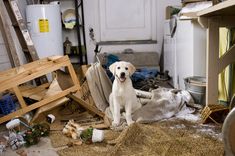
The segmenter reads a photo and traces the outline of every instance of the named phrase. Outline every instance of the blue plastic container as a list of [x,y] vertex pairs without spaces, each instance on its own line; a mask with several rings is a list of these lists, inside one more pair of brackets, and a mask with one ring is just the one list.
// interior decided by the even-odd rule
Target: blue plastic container
[[0,109],[2,114],[5,115],[6,115],[12,112],[16,111],[16,106],[14,102],[13,97],[9,94],[7,94],[3,96],[2,97],[0,100]]

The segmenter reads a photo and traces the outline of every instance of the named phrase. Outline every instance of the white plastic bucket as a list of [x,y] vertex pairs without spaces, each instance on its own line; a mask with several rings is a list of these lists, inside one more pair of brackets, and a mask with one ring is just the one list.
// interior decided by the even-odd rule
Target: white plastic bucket
[[92,142],[102,142],[104,139],[104,131],[103,130],[93,129],[92,140]]

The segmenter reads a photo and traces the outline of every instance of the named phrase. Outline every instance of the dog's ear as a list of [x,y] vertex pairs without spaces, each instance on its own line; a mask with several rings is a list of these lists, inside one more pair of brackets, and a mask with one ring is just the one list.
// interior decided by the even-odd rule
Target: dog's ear
[[136,70],[137,69],[133,66],[135,65],[132,65],[132,64],[128,62],[128,66],[130,74],[130,76],[133,75]]
[[113,75],[115,75],[115,71],[117,64],[117,62],[114,63],[109,66],[109,69]]

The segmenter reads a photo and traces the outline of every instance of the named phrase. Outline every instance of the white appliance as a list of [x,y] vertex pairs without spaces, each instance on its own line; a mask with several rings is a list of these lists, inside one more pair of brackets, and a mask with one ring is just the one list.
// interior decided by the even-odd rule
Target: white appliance
[[41,58],[42,58],[54,55],[63,55],[63,50],[62,31],[61,16],[60,9],[60,5],[58,4],[49,4],[41,5],[43,4],[38,4],[36,5],[28,5],[26,9],[27,22],[29,31],[34,44],[36,49],[40,59]]
[[176,88],[178,88],[177,81],[177,75],[176,70],[177,72],[176,55],[176,39],[175,34],[172,38],[171,36],[169,22],[169,20],[165,20],[167,21],[164,24],[164,70],[168,70],[169,72],[169,74],[172,78],[172,85]]
[[203,29],[196,21],[190,20],[177,20],[177,26],[176,31],[173,38],[171,38],[169,24],[169,20],[166,20],[164,30],[164,70],[168,70],[169,74],[172,78],[174,87],[180,89],[185,89],[184,78],[191,76],[206,76],[206,29]]

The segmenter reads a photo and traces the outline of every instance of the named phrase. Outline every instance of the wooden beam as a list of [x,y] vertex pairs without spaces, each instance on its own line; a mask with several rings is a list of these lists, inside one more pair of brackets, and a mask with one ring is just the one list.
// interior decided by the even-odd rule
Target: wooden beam
[[24,114],[35,109],[45,105],[49,103],[65,96],[71,93],[76,91],[79,86],[77,85],[74,86],[61,92],[47,98],[42,100],[42,101],[37,102],[34,104],[30,105],[25,108],[18,110],[10,114],[4,116],[0,118],[0,124],[11,119]]
[[50,85],[51,84],[47,83],[36,87],[34,86],[28,85],[20,87],[22,86],[19,87],[19,88],[23,97],[24,97],[32,99],[39,101],[42,100],[45,95],[47,90]]
[[57,59],[56,63],[55,61],[51,61],[47,63],[49,64],[42,66],[40,66],[30,70],[27,70],[19,74],[18,74],[14,77],[10,79],[5,80],[0,82],[1,83],[0,88],[0,92],[5,90],[9,88],[13,88],[15,85],[19,85],[23,83],[27,82],[34,79],[47,74],[54,71],[59,69],[62,67],[63,67],[67,66],[71,64],[69,60],[68,59],[67,61],[68,57],[63,57],[59,59]]
[[233,45],[224,55],[220,57],[219,62],[219,70],[218,70],[220,74],[229,64],[230,64],[235,62],[235,45]]
[[[43,65],[49,64],[47,63],[53,61],[57,62],[61,62],[63,60],[65,61],[70,59],[66,56],[54,56],[53,58],[55,59],[52,59],[52,57],[50,57],[45,58],[32,62],[19,66],[21,67],[17,67],[4,71],[0,71],[0,77],[5,76],[11,76],[13,77],[18,74],[22,72],[22,71],[29,70],[36,68],[40,66],[45,66]],[[5,78],[7,79],[11,78],[9,77]],[[56,60],[55,58],[56,57]]]
[[[219,22],[219,26],[222,27],[235,27],[235,16],[216,16],[217,19],[218,17]],[[208,18],[210,17],[198,17],[198,21],[200,25],[204,28],[208,28]],[[215,18],[214,16],[213,18]]]
[[78,80],[77,76],[71,63],[69,66],[68,64],[68,69],[72,80],[74,84],[79,84],[80,86],[80,84]]
[[[233,0],[227,0],[218,4],[203,10],[197,13],[198,16],[202,16],[211,17],[216,15],[220,15],[235,14],[234,9],[235,11],[235,1]],[[229,14],[228,12],[229,10]]]
[[21,108],[24,108],[28,106],[26,104],[19,89],[17,85],[16,87],[13,87],[14,92],[17,97],[18,100],[21,106]]
[[16,49],[13,38],[12,38],[11,34],[10,27],[7,20],[5,19],[7,18],[6,9],[5,9],[3,1],[1,0],[0,3],[0,26],[4,42],[5,42],[5,46],[7,50],[8,55],[11,62],[11,64],[13,67],[20,66],[20,62],[17,54]]
[[79,94],[77,93],[75,94],[69,94],[68,97],[69,97],[80,104],[82,106],[88,110],[98,115],[103,118],[104,118],[105,114],[103,112],[99,111],[97,107],[91,105],[77,96],[76,94]]
[[19,88],[21,92],[22,96],[26,97],[30,97],[32,95],[40,92],[47,89],[50,85],[49,83],[45,83],[45,84],[38,86],[34,87],[36,86],[30,86],[32,85],[28,86],[30,85],[22,86],[19,87]]
[[215,104],[217,103],[218,99],[218,74],[219,52],[219,19],[217,18],[210,18],[209,20],[207,34],[208,32],[207,43],[207,77],[206,96],[206,105]]
[[37,61],[36,61],[26,64],[22,65],[18,67],[13,68],[5,71],[0,71],[0,82],[4,80],[9,79],[16,76],[18,74],[23,72],[24,71],[34,69],[37,67],[43,66],[47,64],[49,62],[48,58],[43,58],[45,59],[41,59]]

